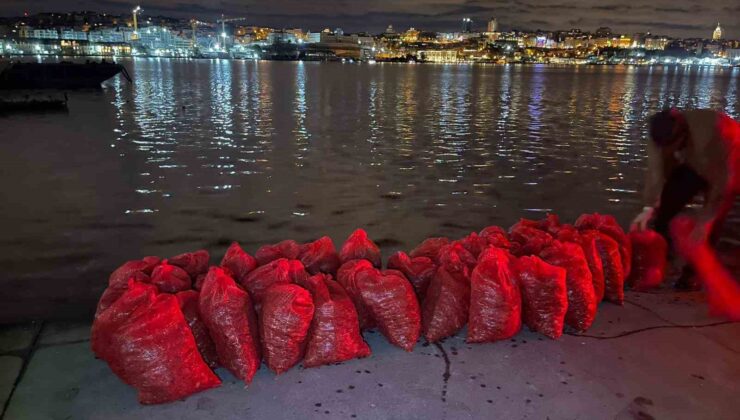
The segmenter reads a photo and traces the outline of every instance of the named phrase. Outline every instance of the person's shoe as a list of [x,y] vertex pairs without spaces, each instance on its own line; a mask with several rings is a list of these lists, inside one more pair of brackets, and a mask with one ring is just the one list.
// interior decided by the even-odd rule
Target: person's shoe
[[695,274],[692,270],[688,270],[684,269],[684,270],[680,277],[675,281],[674,285],[674,289],[687,292],[692,291],[697,291],[701,290],[701,285],[698,280]]

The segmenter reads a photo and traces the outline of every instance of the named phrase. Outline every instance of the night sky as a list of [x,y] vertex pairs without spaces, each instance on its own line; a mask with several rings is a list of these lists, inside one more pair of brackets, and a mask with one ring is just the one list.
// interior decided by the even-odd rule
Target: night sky
[[681,0],[626,1],[606,0],[528,0],[522,1],[500,0],[291,0],[132,0],[0,0],[0,14],[8,16],[20,15],[24,11],[34,12],[47,11],[91,10],[119,13],[128,11],[139,1],[146,14],[160,14],[177,17],[197,17],[204,20],[213,19],[223,13],[230,17],[248,17],[247,23],[275,27],[299,27],[312,30],[341,27],[348,32],[366,31],[381,32],[390,23],[398,30],[406,30],[409,26],[436,31],[458,31],[462,17],[473,17],[476,29],[483,29],[488,18],[497,16],[502,29],[536,29],[551,30],[577,27],[586,30],[593,30],[600,26],[608,26],[618,32],[629,33],[650,31],[655,34],[683,37],[710,37],[717,21],[721,22],[727,38],[740,39],[740,0],[715,0],[709,1]]

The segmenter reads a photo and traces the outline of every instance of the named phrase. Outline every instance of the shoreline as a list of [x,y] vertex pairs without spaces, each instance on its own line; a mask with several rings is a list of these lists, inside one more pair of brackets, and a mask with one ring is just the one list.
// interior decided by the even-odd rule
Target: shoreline
[[165,56],[124,56],[102,55],[78,55],[72,56],[60,55],[24,54],[22,55],[7,55],[0,57],[0,61],[5,60],[9,61],[32,58],[37,59],[78,60],[103,59],[109,59],[114,61],[122,59],[160,59],[186,61],[206,61],[219,60],[232,61],[289,62],[356,64],[376,65],[381,64],[427,65],[464,66],[508,66],[512,65],[527,66],[579,67],[587,66],[592,67],[616,67],[620,66],[637,67],[687,67],[710,68],[724,68],[729,69],[740,68],[740,64],[732,65],[692,63],[610,63],[580,62],[576,63],[562,62],[510,62],[476,61],[443,62],[421,61],[371,60],[340,59],[328,60],[244,58],[230,57],[187,57]]

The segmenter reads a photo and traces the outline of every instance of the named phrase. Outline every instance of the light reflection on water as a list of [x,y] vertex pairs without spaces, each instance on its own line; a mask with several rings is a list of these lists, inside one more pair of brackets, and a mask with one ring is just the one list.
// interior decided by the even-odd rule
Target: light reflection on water
[[105,273],[122,260],[148,254],[169,255],[203,246],[219,255],[233,238],[254,252],[258,245],[288,238],[305,241],[328,233],[339,244],[355,226],[365,227],[386,251],[411,247],[430,235],[460,236],[489,224],[511,225],[519,216],[536,217],[553,210],[569,221],[586,210],[615,214],[625,224],[638,208],[644,159],[646,121],[651,113],[665,107],[712,107],[738,118],[738,69],[513,66],[357,65],[240,61],[186,61],[149,59],[125,62],[135,79],[133,86],[118,79],[108,82],[102,92],[72,93],[69,115],[19,116],[3,120],[0,131],[6,142],[2,159],[2,209],[5,237],[0,244],[4,272],[15,280],[17,293],[6,298],[19,308],[28,297],[32,286],[43,299],[43,284],[53,278],[70,286],[64,290],[49,289],[49,295],[90,306],[104,286]]

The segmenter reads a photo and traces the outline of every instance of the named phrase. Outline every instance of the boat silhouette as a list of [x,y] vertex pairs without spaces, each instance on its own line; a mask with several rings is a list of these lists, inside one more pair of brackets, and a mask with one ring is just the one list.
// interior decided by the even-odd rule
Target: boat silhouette
[[4,90],[21,89],[61,89],[68,90],[77,89],[100,88],[101,83],[121,73],[127,80],[132,81],[127,71],[121,64],[103,61],[99,62],[75,63],[68,62],[50,63],[24,63],[18,62],[9,64],[0,74],[0,89]]

